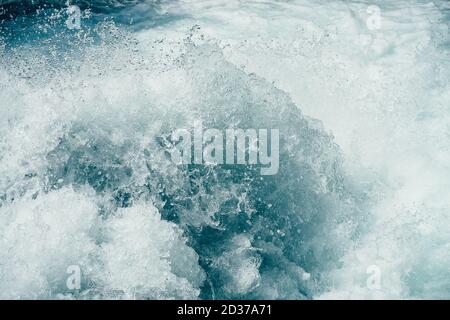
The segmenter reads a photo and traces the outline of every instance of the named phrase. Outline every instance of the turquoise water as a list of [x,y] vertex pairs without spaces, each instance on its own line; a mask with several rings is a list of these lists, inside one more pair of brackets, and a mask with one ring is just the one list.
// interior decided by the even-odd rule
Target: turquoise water
[[[5,5],[0,28],[0,297],[28,299],[168,299],[172,298],[205,299],[440,298],[450,297],[450,196],[450,106],[449,2],[396,1],[354,2],[305,0],[287,1],[179,1],[73,1],[81,10],[80,29],[68,29],[66,22],[69,17],[63,1]],[[280,169],[276,176],[262,176],[256,166],[175,166],[168,157],[168,137],[174,129],[189,127],[199,119],[208,128],[272,128],[280,130]],[[76,265],[81,269],[81,285],[76,290],[67,287],[68,267]],[[375,29],[369,23],[368,6],[376,4],[382,17]],[[374,266],[379,272],[379,286],[367,284]]]

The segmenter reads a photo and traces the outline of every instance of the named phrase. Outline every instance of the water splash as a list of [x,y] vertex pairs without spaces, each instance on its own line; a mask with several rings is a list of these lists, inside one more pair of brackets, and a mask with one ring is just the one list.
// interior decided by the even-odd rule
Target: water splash
[[[287,10],[289,4],[271,3],[272,11],[249,4],[218,4],[208,7],[187,1],[170,9],[190,18],[171,21],[136,33],[111,21],[92,21],[77,32],[64,29],[64,16],[34,16],[25,22],[27,29],[50,24],[52,31],[21,39],[16,32],[3,33],[0,70],[0,98],[3,115],[0,121],[0,195],[1,239],[0,290],[6,298],[204,298],[445,297],[449,291],[445,254],[448,250],[448,204],[439,189],[446,190],[446,162],[448,158],[445,119],[449,118],[444,106],[448,98],[448,65],[445,33],[435,6],[417,6],[410,20],[423,19],[423,33],[406,44],[423,47],[407,60],[410,46],[396,43],[397,33],[389,41],[366,34],[363,28],[343,23],[356,20],[340,1],[332,11],[342,23],[342,32],[326,26],[325,11],[319,17],[301,0]],[[261,176],[254,167],[200,166],[174,166],[167,155],[166,136],[176,128],[188,127],[198,119],[210,128],[279,128],[281,136],[280,173],[275,176]],[[278,37],[269,47],[272,29],[286,35],[292,26],[304,28],[303,37],[297,46],[289,46]],[[383,290],[371,291],[366,287],[366,266],[376,264],[383,270]],[[84,277],[80,289],[74,293],[65,286],[67,266],[80,265]],[[405,62],[421,65],[421,72],[406,73],[404,79],[398,71]],[[384,23],[394,23],[401,6],[387,9]],[[263,29],[270,12],[284,17],[283,21],[271,19],[279,27]],[[255,29],[242,30],[242,20],[232,20],[232,16],[253,19]],[[263,36],[261,48],[243,40],[256,38],[254,31]],[[336,137],[327,132],[321,122],[305,116],[300,109],[323,120]],[[360,61],[348,49],[349,40],[361,55]],[[422,187],[408,177],[421,172]],[[8,21],[4,30],[14,30],[19,21]],[[366,101],[364,113],[354,101]],[[432,158],[436,166],[431,170],[425,160]],[[232,21],[225,26],[219,13]],[[300,70],[300,76],[293,76],[290,70]],[[394,102],[403,107],[393,112]],[[405,129],[414,122],[415,131]],[[373,142],[374,131],[381,142]]]

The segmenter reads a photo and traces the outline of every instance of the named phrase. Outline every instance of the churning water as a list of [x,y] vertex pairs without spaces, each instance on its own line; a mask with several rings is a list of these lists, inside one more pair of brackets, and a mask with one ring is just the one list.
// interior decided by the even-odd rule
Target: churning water
[[[76,298],[201,299],[226,298],[316,299],[325,298],[450,298],[450,72],[449,1],[333,1],[311,0],[276,1],[198,0],[151,1],[71,1],[81,9],[80,29],[71,27],[65,1],[1,1],[0,16],[0,298]],[[167,155],[168,136],[174,129],[188,127],[199,119],[209,128],[275,128],[280,130],[280,165],[278,175],[263,176],[255,166],[174,166]],[[75,266],[81,270],[81,286],[75,290],[67,286],[68,268]],[[373,5],[380,10],[379,24],[370,25]],[[370,284],[371,271],[375,269],[380,283]]]

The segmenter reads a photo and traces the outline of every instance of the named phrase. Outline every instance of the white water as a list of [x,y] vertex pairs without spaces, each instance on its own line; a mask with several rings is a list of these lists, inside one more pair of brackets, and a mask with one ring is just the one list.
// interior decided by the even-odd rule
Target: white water
[[[0,208],[0,290],[2,297],[37,298],[72,296],[64,287],[65,267],[78,264],[93,286],[86,285],[75,297],[199,298],[201,287],[210,281],[219,297],[310,298],[449,298],[450,292],[450,71],[448,3],[444,2],[399,1],[355,2],[329,1],[171,1],[158,8],[160,14],[175,18],[156,26],[142,18],[131,35],[107,24],[99,32],[104,35],[104,45],[87,46],[82,32],[75,42],[83,47],[80,68],[69,54],[65,68],[43,60],[38,52],[21,43],[22,56],[13,58],[3,55],[0,70],[0,99],[3,113],[0,122],[0,192],[5,199]],[[306,187],[334,200],[307,200],[305,205],[325,207],[319,218],[304,216],[300,203],[292,214],[302,216],[305,225],[281,228],[289,237],[282,246],[261,245],[257,239],[260,231],[240,232],[225,236],[206,277],[197,257],[205,252],[191,250],[185,226],[201,227],[206,225],[233,228],[217,221],[213,214],[226,199],[237,198],[254,213],[251,200],[231,187],[219,186],[205,195],[207,209],[199,199],[191,210],[180,209],[178,224],[161,220],[157,199],[150,195],[126,208],[114,208],[108,187],[97,187],[94,182],[79,190],[80,162],[93,163],[113,175],[115,186],[144,185],[148,161],[177,189],[183,185],[183,176],[165,163],[154,145],[149,160],[140,154],[169,120],[170,127],[189,123],[199,115],[220,123],[267,123],[284,128],[300,128],[291,146],[298,148],[310,140],[319,146],[299,158],[317,169],[312,184],[298,184],[297,178],[305,174],[296,167],[287,168],[289,182],[279,188],[294,197]],[[303,123],[276,115],[289,115],[290,98],[305,115],[321,120],[325,131],[332,134],[342,154],[345,185],[352,197],[330,189],[328,180],[337,179],[332,168],[338,151],[323,137],[321,126],[312,121],[309,126],[318,127],[314,137],[303,133]],[[381,8],[381,29],[370,30],[366,24],[368,6],[374,4]],[[367,288],[367,267],[374,265],[380,269],[380,289]],[[262,260],[281,255],[276,250],[290,250],[278,267],[264,267]],[[92,141],[101,149],[91,154],[82,150],[84,160],[70,159]],[[289,232],[297,228],[310,235],[300,241]],[[58,149],[58,145],[67,131],[75,137]],[[286,249],[288,241],[299,246],[295,249]],[[124,167],[134,169],[131,178]],[[184,63],[176,57],[185,52]],[[267,110],[257,109],[268,102]],[[306,258],[312,250],[315,259]],[[139,16],[146,12],[139,5]],[[36,176],[24,179],[32,171]]]

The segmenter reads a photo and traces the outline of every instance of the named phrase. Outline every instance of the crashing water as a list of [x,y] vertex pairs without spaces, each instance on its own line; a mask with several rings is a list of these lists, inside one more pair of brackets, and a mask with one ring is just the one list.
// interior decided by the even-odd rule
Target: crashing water
[[[395,1],[355,2],[310,0],[280,1],[179,1],[71,1],[82,9],[81,30],[68,30],[65,1],[17,2],[6,4],[0,26],[0,298],[45,299],[131,299],[199,299],[444,298],[450,298],[450,106],[449,2]],[[199,119],[208,128],[278,128],[280,132],[280,168],[277,175],[261,176],[258,168],[250,166],[175,166],[168,157],[168,136],[174,129],[189,127]],[[381,28],[373,31],[366,26],[367,6],[374,4],[381,8]],[[72,291],[66,284],[69,266],[78,266],[82,273],[81,288]],[[381,285],[375,290],[367,285],[371,265],[380,269]]]

